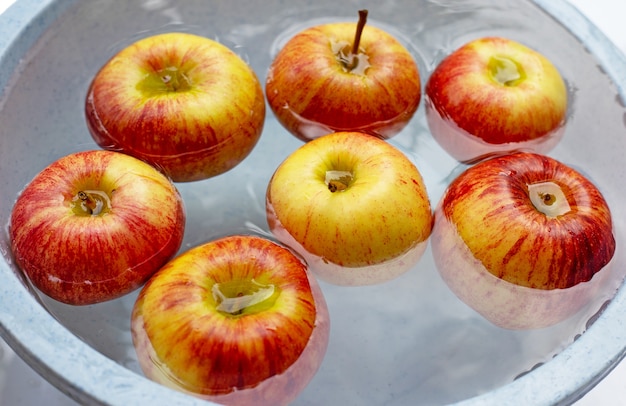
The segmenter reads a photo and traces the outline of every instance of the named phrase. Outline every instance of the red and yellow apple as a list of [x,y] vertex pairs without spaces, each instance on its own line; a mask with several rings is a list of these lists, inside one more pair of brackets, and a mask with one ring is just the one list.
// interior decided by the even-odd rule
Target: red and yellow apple
[[410,52],[394,37],[381,29],[365,25],[366,11],[362,10],[359,24],[351,23],[330,23],[305,29],[291,38],[277,54],[270,67],[266,82],[266,96],[269,104],[279,122],[289,131],[304,142],[335,131],[360,131],[383,138],[389,138],[405,127],[417,109],[421,98],[421,86],[418,68]]
[[451,156],[462,162],[472,163],[493,155],[518,151],[548,153],[561,139],[565,129],[567,109],[567,88],[557,68],[542,54],[515,41],[500,37],[487,37],[468,42],[440,62],[429,78],[426,87],[426,116],[433,137]]
[[581,173],[550,157],[532,153],[517,153],[488,159],[466,170],[449,185],[435,211],[435,224],[431,241],[435,262],[443,279],[460,299],[498,326],[513,329],[541,328],[557,323],[571,316],[588,304],[604,283],[610,273],[608,265],[614,255],[615,247],[611,214],[608,206],[600,191]]
[[182,199],[171,181],[149,164],[122,153],[98,150],[81,152],[66,156],[52,163],[37,175],[20,194],[12,210],[9,229],[12,248],[16,262],[33,284],[45,294],[61,302],[76,305],[92,304],[116,298],[140,287],[151,275],[176,254],[182,242],[185,225],[185,215]]
[[108,61],[95,76],[88,91],[85,108],[88,127],[95,141],[103,148],[127,153],[157,166],[176,182],[195,181],[218,175],[235,167],[252,151],[261,134],[265,117],[265,102],[261,86],[253,70],[237,55],[226,47],[210,39],[188,33],[167,33],[141,39],[122,50]]
[[321,290],[314,278],[308,273],[306,264],[290,250],[264,238],[238,235],[221,238],[193,248],[172,260],[154,275],[140,292],[132,312],[131,333],[140,364],[147,377],[172,388],[212,401],[232,405],[277,405],[292,402],[318,370],[327,349],[330,324],[326,303]]
[[336,285],[370,285],[388,281],[407,271],[417,263],[426,248],[433,221],[430,203],[424,182],[416,166],[399,150],[381,139],[357,132],[336,132],[320,137],[303,145],[286,158],[276,170],[269,183],[266,198],[267,219],[270,229],[279,240],[300,254],[319,278]]

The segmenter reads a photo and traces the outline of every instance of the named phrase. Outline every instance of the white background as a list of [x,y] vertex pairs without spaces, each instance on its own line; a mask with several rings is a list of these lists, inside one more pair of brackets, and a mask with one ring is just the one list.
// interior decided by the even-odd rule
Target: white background
[[[12,352],[7,345],[0,341],[0,405],[7,406],[22,405],[26,406],[45,404],[49,406],[57,405],[64,406],[76,404],[67,398],[35,373]],[[568,0],[573,4],[605,33],[622,51],[626,53],[626,3],[621,0]],[[577,406],[626,406],[626,361],[624,361],[589,393],[575,405]],[[0,14],[12,4],[14,0],[0,0]],[[11,382],[20,382],[22,385],[4,385],[8,375],[12,377]]]

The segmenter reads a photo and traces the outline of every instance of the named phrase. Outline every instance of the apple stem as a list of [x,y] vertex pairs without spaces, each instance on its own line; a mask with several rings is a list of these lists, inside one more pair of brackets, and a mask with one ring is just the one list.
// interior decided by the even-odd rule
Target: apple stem
[[163,75],[162,79],[164,83],[167,88],[175,92],[178,88],[178,83],[176,75],[172,76],[173,75]]
[[83,191],[79,191],[77,195],[78,197],[81,201],[85,209],[88,213],[89,214],[93,214],[94,210],[96,210],[97,206],[97,204],[95,200],[87,193]]
[[73,197],[73,202],[80,204],[73,204],[73,211],[78,215],[99,216],[97,215],[105,214],[110,208],[110,201],[108,195],[102,191],[94,190],[85,191],[81,190]]
[[548,181],[527,185],[530,199],[533,206],[540,212],[551,218],[555,218],[565,214],[571,211],[571,208],[561,187],[556,183]]
[[367,21],[368,9],[358,10],[359,18],[357,25],[355,34],[355,38],[352,46],[351,57],[352,59],[350,63],[347,67],[348,70],[352,70],[357,66],[358,62],[358,57],[360,43],[363,30]]
[[[272,303],[272,296],[275,301],[275,295],[277,288],[273,285],[264,285],[257,283],[253,278],[249,283],[241,282],[235,286],[226,284],[216,283],[211,287],[213,297],[217,304],[217,310],[233,316],[238,316],[243,314],[253,306],[263,304],[267,305]],[[235,287],[236,291],[230,291]]]
[[488,65],[493,78],[499,83],[505,86],[515,86],[521,82],[524,78],[524,73],[522,67],[509,58],[493,56],[490,60]]
[[328,189],[333,193],[337,191],[345,190],[346,188],[345,184],[339,181],[330,181],[328,185]]
[[334,193],[338,191],[342,191],[346,190],[349,186],[352,180],[352,173],[348,171],[331,170],[326,172],[325,177],[325,182],[330,192]]
[[168,89],[175,92],[179,90],[182,86],[181,82],[179,79],[179,75],[175,72],[171,74],[166,74],[162,76],[162,78],[163,82]]
[[556,199],[554,195],[547,193],[543,195],[543,203],[549,206],[553,204],[555,204],[554,203]]

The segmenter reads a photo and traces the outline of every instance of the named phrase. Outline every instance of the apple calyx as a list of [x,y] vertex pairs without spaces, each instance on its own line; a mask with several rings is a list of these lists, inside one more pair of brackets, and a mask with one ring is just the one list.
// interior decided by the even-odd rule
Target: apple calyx
[[494,56],[489,59],[488,67],[490,74],[495,81],[505,86],[513,87],[523,81],[526,76],[524,70],[521,65],[520,65],[510,58],[501,56]]
[[359,11],[359,18],[355,33],[355,37],[351,47],[348,42],[343,41],[341,42],[331,41],[332,52],[337,56],[337,59],[342,65],[347,72],[363,75],[370,65],[368,56],[359,50],[362,33],[367,20],[368,10],[364,9]]
[[108,213],[111,207],[110,199],[107,193],[97,190],[80,190],[72,199],[71,209],[77,216],[100,216]]
[[191,90],[192,86],[191,80],[186,73],[174,66],[170,66],[165,68],[156,70],[146,74],[144,78],[136,85],[138,89],[150,95],[155,95],[173,92],[185,92]]
[[216,309],[229,317],[235,317],[250,314],[254,314],[259,313],[272,307],[280,294],[280,290],[274,284],[261,284],[253,279],[251,280],[237,280],[219,283],[216,283],[212,286],[211,291],[216,304]]
[[546,181],[527,185],[530,199],[534,207],[540,212],[551,218],[555,218],[571,211],[569,203],[560,185],[554,182]]
[[325,178],[325,182],[331,192],[343,191],[347,189],[350,185],[353,178],[353,174],[349,171],[335,170],[326,171]]

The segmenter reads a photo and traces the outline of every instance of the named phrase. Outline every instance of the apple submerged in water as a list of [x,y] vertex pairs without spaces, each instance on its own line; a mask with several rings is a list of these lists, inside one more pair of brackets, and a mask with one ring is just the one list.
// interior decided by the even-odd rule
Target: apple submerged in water
[[380,29],[365,25],[367,10],[361,10],[359,23],[330,23],[309,28],[292,37],[277,54],[268,72],[266,83],[266,96],[269,104],[279,122],[289,131],[305,142],[334,131],[356,131],[368,133],[383,138],[389,138],[404,128],[417,109],[421,98],[420,78],[417,66],[409,51],[394,37]]
[[165,176],[150,165],[128,155],[109,151],[87,151],[66,156],[54,162],[34,177],[17,199],[12,211],[9,232],[16,262],[36,287],[49,296],[64,303],[79,305],[96,303],[116,298],[139,287],[178,251],[183,238],[185,219],[182,199],[174,186]]
[[487,37],[472,41],[461,47],[444,59],[432,73],[426,85],[426,115],[433,137],[449,154],[459,161],[471,163],[492,155],[524,150],[529,152],[548,153],[561,139],[565,129],[567,106],[567,88],[557,68],[542,54],[510,39],[498,37]]
[[140,364],[147,377],[168,386],[204,399],[226,404],[255,405],[280,405],[292,402],[316,373],[324,357],[328,343],[330,323],[326,302],[316,281],[308,272],[305,263],[288,249],[266,239],[254,236],[230,236],[203,244],[182,254],[168,263],[150,279],[139,294],[132,313],[131,331]]
[[399,150],[383,140],[359,132],[338,132],[326,135],[304,144],[283,161],[271,178],[266,196],[267,218],[270,229],[279,240],[292,248],[305,258],[311,269],[319,278],[334,284],[351,286],[376,284],[390,280],[407,271],[419,261],[426,247],[431,232],[433,219],[428,195],[420,173],[414,164]]
[[600,191],[584,176],[567,165],[546,156],[530,153],[516,153],[486,160],[468,169],[452,182],[435,210],[435,225],[431,239],[433,253],[438,270],[445,281],[459,298],[498,326],[514,329],[541,328],[557,323],[571,316],[588,304],[607,279],[615,247],[610,210]]
[[161,169],[176,182],[200,180],[221,174],[235,167],[251,152],[260,137],[265,117],[265,102],[261,86],[254,72],[240,57],[226,47],[210,39],[186,33],[167,33],[141,39],[121,51],[103,66],[93,79],[86,98],[86,118],[91,135],[101,147],[124,152],[151,163]]

